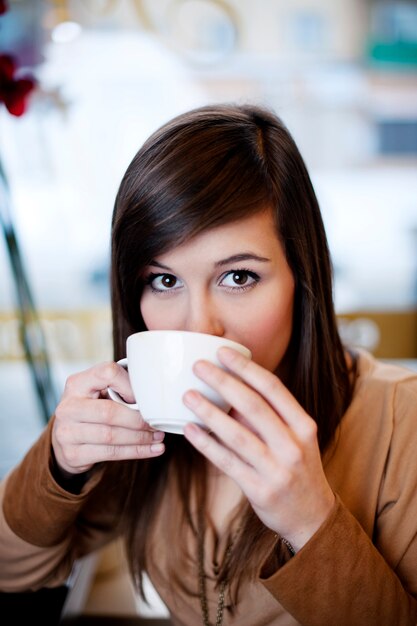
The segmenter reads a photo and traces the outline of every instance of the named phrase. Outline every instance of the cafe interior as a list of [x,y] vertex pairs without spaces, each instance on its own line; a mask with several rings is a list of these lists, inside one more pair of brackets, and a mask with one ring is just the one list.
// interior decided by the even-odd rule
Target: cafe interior
[[[112,357],[111,326],[108,279],[110,220],[118,184],[130,160],[150,133],[178,113],[211,102],[252,102],[266,104],[279,114],[295,138],[309,170],[322,212],[333,262],[335,304],[342,337],[349,345],[363,347],[380,359],[391,360],[417,370],[417,3],[411,0],[91,0],[10,0],[0,3],[0,323],[0,479],[21,459],[51,417],[68,375]],[[163,624],[168,612],[149,582],[149,606],[134,594],[120,544],[115,543],[79,563],[63,589],[36,593],[18,602],[0,593],[0,606],[27,606],[41,616],[45,602],[57,607],[55,624],[107,623],[116,614],[121,624]],[[4,82],[21,86],[17,100],[7,96]],[[13,59],[13,72],[4,58]]]

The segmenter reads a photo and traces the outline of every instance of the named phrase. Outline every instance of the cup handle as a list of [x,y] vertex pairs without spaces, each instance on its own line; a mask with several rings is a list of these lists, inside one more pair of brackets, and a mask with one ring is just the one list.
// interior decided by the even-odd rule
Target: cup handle
[[[125,402],[119,394],[115,390],[110,387],[107,387],[107,392],[110,399],[123,405],[129,408],[136,410],[140,410],[137,403],[129,403]],[[123,358],[116,362],[127,370],[127,358]]]

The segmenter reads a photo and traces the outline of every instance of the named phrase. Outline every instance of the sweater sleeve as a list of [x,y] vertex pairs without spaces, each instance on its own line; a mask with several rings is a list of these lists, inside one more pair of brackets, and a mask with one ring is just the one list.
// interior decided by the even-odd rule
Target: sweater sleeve
[[[299,623],[308,626],[389,626],[415,626],[417,619],[417,600],[405,589],[397,575],[389,566],[356,520],[337,497],[333,512],[308,543],[291,559],[273,574],[268,576],[269,572],[261,571],[261,581],[268,590]],[[417,564],[417,541],[410,548]]]
[[378,498],[371,538],[338,496],[332,513],[304,547],[291,559],[272,573],[265,563],[260,573],[261,582],[295,619],[305,626],[393,626],[415,626],[417,621],[417,387],[415,379],[412,383],[401,383],[396,386],[390,413],[392,435],[380,482]]
[[97,498],[96,494],[99,490],[105,468],[98,469],[87,481],[79,494],[69,493],[55,481],[51,470],[53,461],[51,449],[52,419],[47,427],[16,468],[5,477],[0,484],[0,589],[7,591],[19,591],[61,584],[66,580],[76,560],[101,547],[116,535],[116,513],[108,506],[104,506],[102,496]]

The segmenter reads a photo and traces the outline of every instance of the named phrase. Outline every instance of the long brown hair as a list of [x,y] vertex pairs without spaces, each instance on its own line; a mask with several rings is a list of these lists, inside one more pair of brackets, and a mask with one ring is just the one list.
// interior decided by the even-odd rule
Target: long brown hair
[[[352,396],[352,388],[342,343],[339,336],[333,302],[332,269],[327,240],[319,207],[307,169],[296,145],[285,125],[271,110],[259,106],[225,104],[201,107],[178,116],[151,135],[134,157],[121,182],[116,198],[112,223],[112,273],[111,277],[114,353],[115,360],[124,356],[127,335],[146,329],[140,310],[142,270],[153,259],[207,229],[237,220],[268,207],[274,211],[277,231],[295,279],[295,293],[293,331],[286,358],[286,385],[317,424],[320,448],[323,452],[332,439]],[[126,507],[129,513],[129,551],[131,568],[140,587],[141,573],[146,569],[146,541],[148,525],[155,515],[168,478],[168,469],[175,470],[182,502],[184,523],[193,526],[190,510],[191,492],[197,493],[199,505],[205,507],[205,465],[198,454],[185,439],[176,435],[166,435],[166,453],[157,459],[125,463],[124,468],[131,487]],[[228,574],[236,579],[249,571],[248,564],[259,565],[259,537],[272,538],[248,506],[245,513],[246,524],[244,535],[235,547]]]

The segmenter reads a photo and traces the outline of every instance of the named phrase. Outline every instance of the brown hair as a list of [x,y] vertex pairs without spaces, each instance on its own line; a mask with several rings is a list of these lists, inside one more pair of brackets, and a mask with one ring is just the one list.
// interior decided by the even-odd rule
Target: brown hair
[[[321,214],[307,169],[295,143],[282,121],[271,111],[261,106],[224,104],[202,107],[180,115],[157,130],[144,144],[133,159],[122,180],[116,198],[112,224],[112,300],[114,355],[116,360],[124,356],[127,335],[146,329],[139,309],[142,286],[141,271],[151,260],[207,229],[234,221],[268,207],[273,209],[278,233],[295,279],[293,332],[286,357],[288,363],[286,385],[317,424],[320,449],[324,450],[331,440],[353,394],[343,347],[339,336],[333,302],[331,261]],[[200,456],[185,439],[176,435],[166,435],[166,453],[156,459],[126,463],[124,467],[132,488],[127,501],[130,523],[128,536],[131,567],[140,587],[141,573],[146,569],[146,530],[156,511],[167,480],[168,468],[175,470],[181,495],[185,524],[191,524],[190,499],[192,489],[196,490],[200,507],[205,505],[205,465]],[[245,531],[234,551],[228,574],[235,580],[249,572],[248,563],[253,563],[253,571],[259,564],[260,552],[258,542],[262,536],[270,543],[271,536],[247,506]]]

